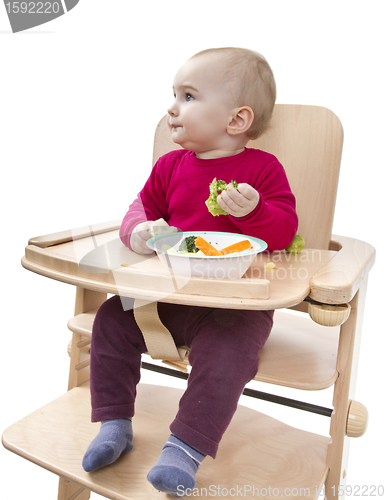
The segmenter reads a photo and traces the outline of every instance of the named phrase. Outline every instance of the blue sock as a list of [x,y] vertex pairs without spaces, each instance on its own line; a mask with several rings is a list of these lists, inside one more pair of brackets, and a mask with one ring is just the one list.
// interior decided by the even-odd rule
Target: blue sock
[[206,455],[193,448],[172,434],[164,446],[156,464],[150,471],[147,476],[148,481],[159,491],[165,492],[176,497],[182,497],[188,489],[193,489],[196,483],[195,476],[199,466]]
[[102,422],[99,433],[89,446],[83,458],[82,465],[85,471],[90,472],[115,462],[119,458],[122,453],[126,453],[132,449],[132,442],[133,436],[131,419],[116,419]]

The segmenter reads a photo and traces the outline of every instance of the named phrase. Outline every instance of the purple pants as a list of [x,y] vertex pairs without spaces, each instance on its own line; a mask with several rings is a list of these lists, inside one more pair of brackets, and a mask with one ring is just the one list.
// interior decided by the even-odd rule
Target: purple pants
[[[192,368],[189,376],[187,388],[180,401],[178,412],[170,427],[172,433],[203,453],[215,457],[219,443],[235,412],[239,398],[245,386],[257,373],[259,356],[272,328],[273,311],[255,311],[209,308],[162,303],[158,303],[159,318],[173,336],[177,346],[185,345],[191,348],[189,359]],[[120,296],[114,296],[102,304],[96,316],[93,329],[91,351],[91,397],[93,422],[121,418],[130,418],[134,416],[136,386],[140,379],[141,354],[147,351],[142,334],[135,321],[132,308],[127,310],[128,302],[123,309]],[[123,299],[129,302],[133,299]]]

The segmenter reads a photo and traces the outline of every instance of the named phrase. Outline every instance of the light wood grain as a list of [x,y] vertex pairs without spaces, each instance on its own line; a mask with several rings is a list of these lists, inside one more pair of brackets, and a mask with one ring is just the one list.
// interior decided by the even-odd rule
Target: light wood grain
[[337,356],[337,365],[338,377],[334,389],[333,403],[334,411],[331,417],[330,429],[331,441],[328,447],[327,464],[330,470],[326,482],[326,491],[328,495],[328,500],[336,500],[339,496],[339,485],[344,486],[346,481],[348,460],[348,455],[347,451],[349,446],[347,434],[347,423],[349,415],[350,402],[354,399],[356,375],[358,363],[358,359],[354,355],[356,345],[360,345],[360,341],[365,300],[367,285],[367,280],[365,280],[360,290],[350,303],[351,311],[349,318],[341,327],[339,346]]
[[57,500],[88,500],[91,494],[90,490],[86,489],[79,485],[75,483],[64,478],[59,478],[59,491],[58,495]]
[[[338,375],[336,368],[336,355],[339,337],[339,328],[324,328],[314,323],[306,316],[302,317],[283,311],[276,311],[274,317],[274,323],[272,331],[261,353],[258,373],[255,375],[255,380],[273,384],[305,390],[321,390],[332,386]],[[67,324],[72,332],[91,338],[93,323],[97,310],[73,317]],[[166,353],[162,357],[167,360]],[[292,334],[296,330],[296,335]]]
[[346,433],[348,437],[361,437],[366,431],[368,423],[368,411],[366,407],[361,403],[357,401],[350,401],[347,423],[346,428]]
[[336,235],[333,235],[333,240],[341,246],[341,250],[324,266],[316,273],[313,276],[310,281],[310,296],[317,301],[328,304],[339,304],[350,302],[353,298],[366,278],[375,261],[375,250],[373,246],[360,240]]
[[35,245],[44,248],[86,237],[92,235],[97,235],[101,233],[105,233],[109,231],[119,229],[122,220],[113,221],[95,224],[79,228],[72,229],[41,236],[30,238],[29,243],[31,245]]
[[[339,328],[324,328],[304,318],[282,316],[276,311],[273,331],[262,353],[257,380],[307,390],[322,389],[335,384],[330,432],[331,439],[298,430],[240,406],[223,440],[216,460],[206,459],[197,476],[197,488],[208,488],[212,485],[228,489],[245,485],[255,489],[242,496],[247,498],[284,496],[288,498],[319,498],[319,489],[325,481],[327,499],[332,500],[339,484],[344,484],[349,407],[353,398],[356,367],[353,351],[360,335],[367,276],[375,260],[375,250],[371,245],[357,240],[331,235],[343,136],[341,124],[335,114],[324,108],[311,106],[275,105],[271,131],[247,145],[273,153],[284,166],[297,202],[299,233],[305,238],[306,247],[299,256],[290,256],[284,252],[259,254],[244,278],[230,282],[167,275],[156,257],[140,257],[122,245],[118,237],[119,221],[70,230],[30,239],[21,263],[25,268],[42,275],[77,286],[75,318],[68,323],[73,332],[73,344],[68,393],[6,430],[3,436],[3,444],[12,451],[60,475],[59,500],[88,499],[88,489],[115,500],[156,499],[160,498],[146,480],[146,473],[155,462],[169,431],[168,426],[176,412],[181,392],[174,389],[140,385],[134,427],[134,450],[111,466],[91,474],[84,473],[80,461],[89,443],[98,431],[98,424],[90,424],[89,388],[83,383],[88,377],[88,344],[94,313],[109,292],[144,300],[243,309],[276,309],[290,307],[305,311],[303,300],[308,296],[325,304],[350,304],[352,309],[348,320]],[[160,155],[179,147],[173,143],[164,117],[160,122],[155,133],[153,163]],[[270,260],[275,262],[276,268],[268,272],[265,266]],[[269,495],[269,488],[277,488],[277,493]]]
[[302,317],[283,311],[275,311],[273,329],[261,353],[259,368],[254,380],[305,390],[321,390],[332,386],[336,381],[338,374],[336,367],[336,355],[339,339],[339,328],[326,328],[316,324],[306,316]]
[[[179,278],[179,288],[176,292],[176,279],[166,272],[157,257],[138,256],[132,252],[119,241],[117,231],[108,231],[97,236],[97,240],[90,236],[44,248],[32,245],[26,247],[22,264],[28,269],[46,276],[80,286],[87,286],[95,290],[130,296],[134,294],[141,298],[179,303],[183,302],[192,305],[201,305],[205,302],[216,307],[224,307],[222,297],[226,298],[229,307],[238,307],[267,309],[272,308],[289,307],[301,302],[308,294],[319,302],[329,304],[344,304],[351,300],[368,274],[375,261],[375,250],[372,245],[356,239],[334,235],[334,240],[342,248],[338,251],[311,249],[305,249],[297,256],[290,256],[284,252],[265,253],[259,254],[243,278],[239,280],[219,280],[214,278],[184,277]],[[276,268],[272,271],[265,269],[265,264],[271,260],[276,263]],[[270,298],[268,302],[258,301]],[[122,264],[131,266],[121,268]],[[206,295],[205,300],[199,295]]]
[[[243,278],[236,280],[179,276],[168,274],[157,256],[139,256],[123,245],[117,237],[117,232],[110,231],[97,236],[97,248],[93,239],[89,236],[78,240],[43,248],[32,245],[27,246],[22,261],[23,266],[30,270],[48,277],[92,290],[149,300],[224,308],[259,309],[276,309],[296,305],[306,298],[310,291],[310,278],[335,256],[336,252],[326,250],[306,249],[299,255],[293,256],[284,252],[264,253],[258,254]],[[268,271],[264,265],[273,260],[277,268]],[[122,264],[132,266],[122,268]],[[176,282],[179,287],[176,291]]]
[[[147,482],[146,475],[157,459],[163,444],[170,433],[168,427],[176,412],[182,391],[176,389],[140,384],[133,426],[134,430],[133,450],[119,459],[116,463],[93,473],[86,473],[81,467],[81,459],[89,443],[98,431],[99,425],[90,423],[89,391],[87,385],[73,389],[60,398],[7,429],[3,436],[3,444],[10,450],[59,475],[64,475],[69,480],[109,498],[117,500],[158,499],[164,497]],[[300,496],[300,487],[307,498],[317,498],[317,488],[323,484],[327,471],[325,463],[328,438],[298,430],[245,407],[239,406],[235,416],[222,441],[216,459],[206,458],[197,473],[197,489],[207,489],[207,494],[198,495],[203,498],[208,497],[209,488],[220,489],[226,498],[232,497],[231,488],[241,487],[245,499],[256,498],[258,488],[267,499],[277,498],[277,492],[292,500]]]
[[[69,376],[68,387],[69,390],[89,380],[89,347],[88,342],[90,336],[77,331],[73,331],[71,343]],[[77,287],[76,291],[75,306],[74,313],[77,317],[90,311],[96,311],[107,298],[107,294],[103,292],[97,292],[84,288]]]

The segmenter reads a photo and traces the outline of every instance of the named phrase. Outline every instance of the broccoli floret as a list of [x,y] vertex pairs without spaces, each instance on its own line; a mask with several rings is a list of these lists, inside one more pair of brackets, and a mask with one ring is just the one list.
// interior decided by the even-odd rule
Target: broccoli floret
[[224,190],[230,188],[231,184],[237,189],[239,184],[233,180],[229,184],[221,180],[217,181],[215,177],[212,182],[209,186],[210,194],[208,200],[205,202],[207,206],[209,211],[213,216],[224,215],[228,215],[228,213],[221,208],[217,202],[217,198],[220,193]]
[[285,250],[289,253],[293,254],[297,254],[301,252],[305,245],[305,242],[303,237],[299,235],[296,235],[291,243]]
[[195,253],[196,253],[200,250],[195,246],[195,241],[197,237],[193,235],[185,238],[180,245],[178,251],[182,252]]

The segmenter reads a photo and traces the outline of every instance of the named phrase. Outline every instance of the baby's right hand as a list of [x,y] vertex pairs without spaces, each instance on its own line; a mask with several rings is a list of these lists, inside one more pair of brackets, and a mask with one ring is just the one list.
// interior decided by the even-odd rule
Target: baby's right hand
[[140,223],[135,227],[131,235],[130,240],[130,244],[133,251],[140,254],[151,254],[154,252],[149,248],[147,246],[145,242],[151,238],[151,234],[149,233],[148,229],[152,221],[145,221],[147,222]]

